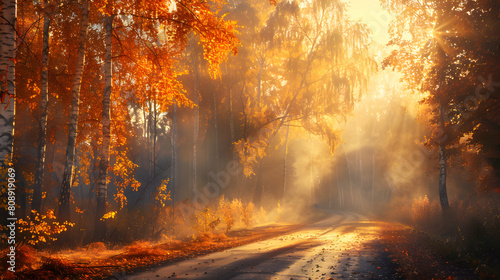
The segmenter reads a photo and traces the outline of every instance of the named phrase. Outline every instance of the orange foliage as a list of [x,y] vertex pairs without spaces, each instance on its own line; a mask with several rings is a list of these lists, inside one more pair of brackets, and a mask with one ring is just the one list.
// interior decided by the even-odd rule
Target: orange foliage
[[253,212],[254,212],[255,205],[251,202],[249,202],[246,206],[242,207],[244,208],[242,214],[242,222],[248,227],[252,225]]
[[421,196],[413,201],[411,211],[411,216],[414,223],[418,225],[422,225],[428,223],[429,221],[434,215],[438,209],[437,204],[435,203],[431,203],[427,197],[428,196],[421,197]]
[[74,223],[67,222],[67,221],[62,224],[56,221],[56,218],[53,210],[48,210],[46,215],[41,215],[35,211],[31,210],[33,215],[24,219],[18,219],[18,227],[20,235],[19,242],[21,244],[25,242],[31,245],[35,245],[39,243],[43,243],[58,240],[53,236],[61,233],[65,231],[70,227],[74,226]]
[[224,196],[221,196],[219,200],[218,212],[220,216],[221,214],[226,225],[226,232],[228,232],[234,225],[236,221],[241,219],[242,214],[243,210],[243,206],[240,200],[238,199],[234,199],[231,201],[227,200]]

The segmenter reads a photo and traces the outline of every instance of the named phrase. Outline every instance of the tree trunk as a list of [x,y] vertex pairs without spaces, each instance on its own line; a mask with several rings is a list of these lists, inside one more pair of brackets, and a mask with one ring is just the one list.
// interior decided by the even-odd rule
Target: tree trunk
[[41,104],[40,102],[41,113],[40,122],[39,139],[37,157],[35,177],[34,189],[31,210],[35,210],[37,213],[41,213],[42,187],[44,175],[44,171],[46,148],[46,137],[47,115],[48,91],[48,65],[49,43],[49,38],[50,18],[47,10],[46,12],[45,10],[43,26],[43,49],[42,54],[41,93]]
[[173,201],[177,185],[178,176],[177,172],[178,166],[178,161],[177,156],[178,158],[177,136],[177,103],[175,99],[174,98],[173,111],[174,109],[173,116],[173,122],[172,126],[173,126],[171,137],[172,137],[172,163],[171,176],[172,182],[171,180],[172,185],[171,192],[172,199]]
[[[440,203],[442,210],[443,215],[446,220],[448,218],[449,210],[449,204],[447,194],[446,182],[447,176],[447,167],[446,148],[444,142],[444,138],[439,144],[439,164],[440,168],[439,181],[439,191]],[[445,131],[445,126],[443,112],[441,104],[439,107],[440,120],[440,124],[442,131]]]
[[262,76],[263,70],[265,63],[265,58],[261,56],[261,60],[259,62],[259,72],[257,78],[257,108],[260,108],[261,90],[262,86]]
[[[230,137],[231,145],[235,142],[235,138],[234,119],[233,107],[232,94],[232,89],[230,89],[229,92],[229,110],[230,116],[229,120],[230,128]],[[235,160],[234,153],[233,154],[233,160]]]
[[343,206],[344,196],[342,185],[340,183],[339,172],[339,168],[337,164],[336,169],[337,184],[339,199],[339,206],[341,207]]
[[60,222],[66,221],[70,221],[70,211],[71,189],[73,181],[74,161],[75,156],[78,122],[80,89],[83,73],[85,57],[85,47],[88,23],[88,18],[89,8],[87,0],[84,0],[82,4],[82,18],[80,28],[80,32],[77,57],[76,66],[74,77],[72,90],[71,113],[69,128],[68,144],[66,150],[66,160],[60,194],[58,213],[58,218]]
[[[447,169],[446,146],[446,139],[447,139],[443,108],[444,108],[445,104],[441,95],[445,96],[442,87],[445,82],[446,74],[443,67],[437,70],[436,78],[439,79],[439,89],[434,93],[438,96],[439,112],[439,122],[440,130],[444,133],[440,139],[437,139],[439,144],[439,165],[440,169],[439,180],[439,190],[440,204],[442,209],[442,213],[445,221],[449,221],[449,205],[446,186]],[[445,22],[445,15],[449,10],[447,1],[437,1],[437,13],[436,26],[442,26],[443,22]],[[437,49],[437,58],[440,64],[444,65],[448,64],[446,53],[442,47],[438,46]]]
[[348,173],[349,179],[349,187],[351,199],[351,206],[354,206],[354,198],[352,186],[352,182],[351,173],[350,169],[349,160],[344,147],[344,154],[346,161]]
[[375,171],[375,153],[373,153],[372,156],[372,171],[371,194],[371,202],[370,204],[372,209],[373,209],[374,197],[374,189]]
[[219,141],[218,135],[217,116],[218,112],[217,108],[217,104],[216,93],[214,89],[213,93],[214,111],[214,119],[213,117],[214,122],[215,142],[215,147],[216,173],[218,173],[220,169],[219,166],[220,166],[219,151],[219,145],[218,141]]
[[157,101],[158,96],[155,93],[154,106],[154,120],[153,139],[153,143],[152,158],[153,158],[152,165],[152,177],[154,181],[156,177],[156,155],[157,134],[158,120]]
[[446,153],[444,145],[440,145],[439,148],[439,163],[440,167],[439,184],[439,192],[440,202],[443,214],[444,215],[446,216],[449,209],[449,204],[447,194],[446,184],[447,170]]
[[104,71],[105,83],[103,100],[102,123],[102,142],[98,177],[97,182],[98,186],[97,189],[95,225],[95,239],[99,241],[104,240],[106,236],[106,222],[102,219],[106,212],[107,188],[107,182],[110,153],[110,134],[111,110],[110,105],[112,89],[112,29],[113,15],[106,15],[104,19],[105,31],[105,54]]
[[194,95],[194,104],[195,102],[194,111],[194,121],[193,130],[194,128],[193,135],[193,170],[192,168],[193,176],[193,190],[197,188],[197,153],[198,143],[199,121],[199,104],[198,81],[198,67],[197,52],[193,55],[194,61],[193,60]]
[[257,208],[261,207],[263,191],[264,188],[262,182],[263,165],[264,157],[259,160],[259,164],[258,171],[256,175],[257,176],[256,180],[254,196],[254,204]]
[[309,149],[310,155],[309,175],[310,185],[309,204],[309,205],[313,205],[315,203],[314,192],[314,188],[313,169],[313,165],[314,161],[313,154],[313,143],[311,139],[310,146],[310,151]]
[[283,168],[283,181],[281,199],[283,199],[284,198],[286,189],[287,181],[286,179],[287,175],[286,162],[287,164],[287,151],[289,132],[290,126],[287,126],[285,141],[284,145],[284,149]]
[[[178,158],[177,135],[177,102],[174,98],[173,110],[174,109],[173,117],[172,132],[171,136],[172,150],[171,176],[171,187],[170,191],[171,195],[172,205],[174,205],[177,185],[177,173],[178,163],[177,156]],[[173,207],[172,216],[172,221],[175,221],[176,211]],[[175,235],[175,228],[176,227],[172,227],[172,235]],[[175,226],[175,222],[174,225]]]
[[5,162],[7,158],[12,156],[13,146],[14,124],[15,108],[15,70],[16,42],[16,35],[15,28],[17,12],[17,7],[16,0],[2,0],[1,4],[0,27],[0,115],[0,166],[5,166]]

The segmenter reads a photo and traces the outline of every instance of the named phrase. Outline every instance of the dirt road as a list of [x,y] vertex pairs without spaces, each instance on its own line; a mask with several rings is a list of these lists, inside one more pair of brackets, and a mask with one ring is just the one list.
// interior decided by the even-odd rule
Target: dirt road
[[401,279],[396,270],[397,266],[391,261],[384,247],[376,242],[379,233],[383,224],[354,213],[344,212],[335,212],[327,219],[304,227],[296,232],[271,239],[242,246],[153,269],[148,271],[128,276],[122,279],[215,279],[219,280],[230,279],[239,280],[262,279],[337,279],[341,278],[364,279]]

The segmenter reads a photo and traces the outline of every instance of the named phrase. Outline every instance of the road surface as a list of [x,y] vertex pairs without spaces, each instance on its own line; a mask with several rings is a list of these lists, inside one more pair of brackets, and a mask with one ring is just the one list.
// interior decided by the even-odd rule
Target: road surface
[[304,227],[292,233],[275,238],[250,244],[168,265],[122,278],[127,280],[166,279],[205,279],[222,280],[226,279],[239,280],[266,279],[348,279],[400,279],[396,272],[396,266],[390,259],[385,249],[375,241],[380,228],[380,224],[360,215],[346,212],[335,212],[327,219]]

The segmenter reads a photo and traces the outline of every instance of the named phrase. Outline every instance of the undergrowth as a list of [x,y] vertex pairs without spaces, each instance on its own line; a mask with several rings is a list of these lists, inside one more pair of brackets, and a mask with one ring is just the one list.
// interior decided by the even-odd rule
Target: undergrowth
[[498,238],[498,232],[500,232],[500,207],[498,194],[492,193],[487,197],[478,197],[474,199],[455,201],[450,204],[450,215],[444,218],[441,209],[437,201],[431,201],[426,197],[422,197],[415,199],[410,210],[410,215],[413,226],[425,233],[431,238],[432,246],[436,248],[440,254],[446,257],[460,261],[474,268],[477,276],[481,279],[494,279],[500,275],[500,261],[497,254],[500,250],[500,241]]

